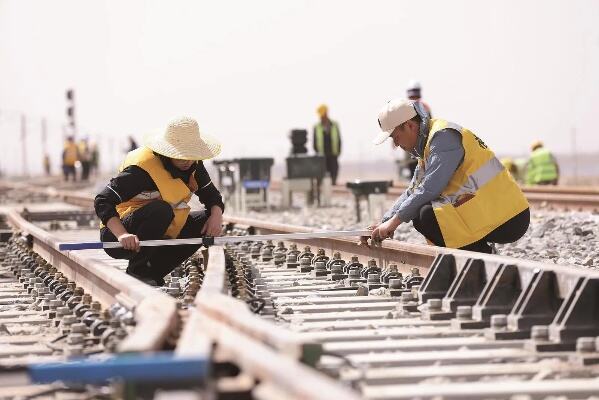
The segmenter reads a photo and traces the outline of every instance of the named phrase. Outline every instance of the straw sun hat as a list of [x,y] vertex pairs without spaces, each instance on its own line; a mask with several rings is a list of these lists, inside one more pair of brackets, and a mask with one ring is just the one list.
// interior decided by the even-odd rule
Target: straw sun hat
[[197,121],[188,117],[181,117],[173,120],[169,123],[165,132],[146,137],[144,145],[157,153],[170,158],[185,160],[204,160],[212,158],[218,155],[221,150],[221,144],[215,139],[205,134],[200,133]]

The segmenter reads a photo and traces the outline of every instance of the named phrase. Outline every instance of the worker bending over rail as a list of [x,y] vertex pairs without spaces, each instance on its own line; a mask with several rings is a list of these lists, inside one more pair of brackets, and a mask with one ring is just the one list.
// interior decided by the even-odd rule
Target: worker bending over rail
[[[119,170],[119,174],[95,197],[95,210],[102,223],[100,235],[102,241],[119,241],[124,248],[104,249],[113,258],[129,259],[127,273],[150,284],[164,285],[163,277],[199,249],[200,245],[165,246],[140,248],[139,241],[169,238],[189,238],[205,236],[220,236],[224,206],[220,192],[213,184],[202,162],[219,154],[221,147],[217,141],[200,132],[196,120],[184,117],[171,122],[164,133],[149,138],[144,146],[129,152]],[[205,206],[205,211],[190,212],[189,202],[194,192]]]
[[526,184],[531,185],[557,185],[559,178],[559,166],[553,154],[545,147],[541,141],[535,141],[531,146],[531,155],[526,167]]
[[[409,152],[419,160],[413,179],[408,188],[384,216],[381,223],[373,227],[371,239],[380,240],[391,236],[401,223],[412,221],[414,227],[435,245],[487,253],[493,253],[494,243],[511,243],[523,237],[530,223],[529,205],[521,190],[508,172],[483,141],[470,131],[453,123],[438,119],[431,119],[420,103],[407,100],[392,100],[385,105],[379,114],[378,122],[382,131],[374,141],[377,145],[391,137],[395,146]],[[362,243],[366,242],[368,238],[362,238]]]

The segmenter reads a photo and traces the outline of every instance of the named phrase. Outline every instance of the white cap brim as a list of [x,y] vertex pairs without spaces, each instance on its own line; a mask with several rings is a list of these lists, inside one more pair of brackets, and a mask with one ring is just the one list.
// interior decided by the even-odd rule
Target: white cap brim
[[379,133],[372,142],[375,145],[379,145],[386,141],[390,136],[391,136],[392,132],[388,132],[382,131],[383,132],[379,132]]

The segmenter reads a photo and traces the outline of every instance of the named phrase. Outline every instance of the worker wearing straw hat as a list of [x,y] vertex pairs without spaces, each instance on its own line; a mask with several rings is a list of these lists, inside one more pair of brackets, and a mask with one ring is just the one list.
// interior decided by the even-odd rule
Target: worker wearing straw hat
[[[127,273],[153,285],[164,285],[163,278],[179,264],[199,249],[199,245],[152,247],[140,249],[139,241],[170,238],[188,238],[204,236],[217,236],[221,234],[224,206],[221,195],[212,182],[202,161],[220,154],[221,146],[216,140],[200,132],[197,122],[191,118],[183,117],[171,121],[164,133],[147,138],[144,146],[129,152],[120,168],[119,173],[95,198],[95,210],[102,222],[100,235],[102,241],[119,241],[123,248],[105,250],[111,257],[129,259]],[[194,192],[205,207],[205,211],[190,212],[189,202]]]

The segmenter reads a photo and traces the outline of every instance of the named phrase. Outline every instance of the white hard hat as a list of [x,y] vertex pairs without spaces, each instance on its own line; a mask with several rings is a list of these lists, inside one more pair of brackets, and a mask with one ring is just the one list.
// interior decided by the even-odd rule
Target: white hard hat
[[421,85],[419,81],[415,80],[410,80],[408,84],[407,90],[421,90]]
[[395,99],[386,103],[379,112],[378,121],[381,131],[377,135],[373,141],[373,143],[377,145],[382,143],[389,138],[396,127],[418,115],[414,105],[414,101],[401,99]]

